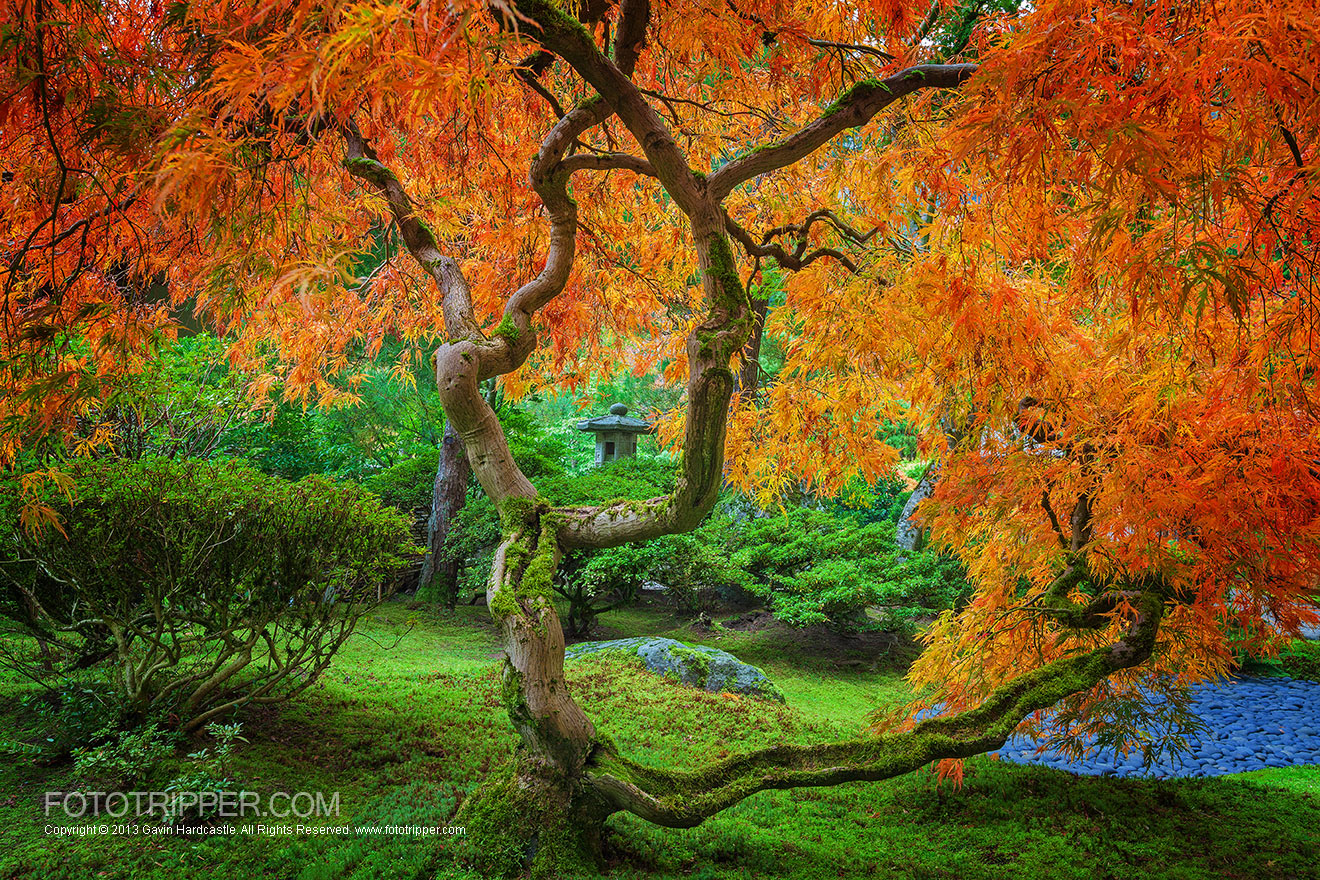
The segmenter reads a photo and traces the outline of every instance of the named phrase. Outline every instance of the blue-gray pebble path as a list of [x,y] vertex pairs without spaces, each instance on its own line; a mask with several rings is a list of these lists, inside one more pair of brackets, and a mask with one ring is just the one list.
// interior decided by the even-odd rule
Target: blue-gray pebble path
[[1081,760],[1070,760],[1052,752],[1036,755],[1036,743],[1026,736],[1015,736],[997,753],[1002,760],[1015,763],[1043,765],[1078,774],[1160,778],[1216,776],[1265,768],[1320,763],[1320,683],[1273,677],[1269,678],[1242,678],[1192,687],[1192,710],[1206,726],[1205,731],[1187,736],[1189,750],[1173,756],[1164,755],[1149,768],[1143,768],[1139,750],[1125,758],[1112,752],[1099,752]]

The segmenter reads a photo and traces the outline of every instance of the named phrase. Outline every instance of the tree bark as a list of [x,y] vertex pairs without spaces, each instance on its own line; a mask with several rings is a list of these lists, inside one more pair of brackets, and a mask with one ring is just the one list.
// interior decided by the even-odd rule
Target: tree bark
[[431,513],[428,521],[426,554],[416,593],[420,599],[439,599],[448,609],[456,606],[461,561],[445,553],[445,545],[453,526],[453,521],[464,505],[471,471],[462,442],[451,423],[447,423],[444,431],[433,489]]
[[896,542],[900,548],[912,552],[922,549],[925,542],[925,530],[912,520],[920,503],[930,496],[934,488],[939,468],[933,462],[927,469],[906,502],[897,525]]
[[752,301],[753,323],[751,336],[743,352],[743,359],[739,374],[739,392],[742,399],[753,397],[758,393],[760,385],[760,372],[759,357],[763,339],[765,322],[768,310],[768,299],[760,298]]

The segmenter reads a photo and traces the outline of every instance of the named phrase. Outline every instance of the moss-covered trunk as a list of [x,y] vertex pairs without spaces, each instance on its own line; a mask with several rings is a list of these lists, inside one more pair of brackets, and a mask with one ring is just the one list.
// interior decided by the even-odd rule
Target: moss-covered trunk
[[567,878],[595,874],[600,868],[604,820],[612,811],[581,774],[574,778],[555,775],[546,765],[531,759],[521,748],[512,763],[500,773],[488,779],[466,800],[456,821],[466,829],[465,843],[470,864],[487,877],[527,874],[534,878]]
[[494,875],[528,870],[536,877],[571,877],[598,862],[604,820],[612,811],[588,779],[586,768],[598,741],[594,726],[570,695],[564,675],[564,636],[552,597],[551,580],[561,555],[557,538],[558,519],[545,505],[523,499],[508,499],[500,506],[505,538],[496,552],[488,594],[491,613],[500,627],[505,654],[502,676],[502,699],[521,740],[509,768],[489,779],[466,801],[458,822],[466,827],[470,858],[485,874]]

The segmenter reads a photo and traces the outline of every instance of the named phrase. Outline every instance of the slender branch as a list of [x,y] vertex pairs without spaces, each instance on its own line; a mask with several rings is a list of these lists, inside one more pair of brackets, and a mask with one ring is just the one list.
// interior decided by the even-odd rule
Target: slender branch
[[1295,164],[1299,170],[1305,167],[1305,163],[1298,143],[1295,136],[1287,127],[1280,123],[1279,125],[1280,131],[1290,151]]
[[[811,214],[802,224],[782,226],[765,232],[758,244],[752,234],[726,215],[726,228],[750,256],[761,258],[772,257],[782,268],[792,271],[799,271],[822,257],[830,257],[841,263],[848,271],[854,274],[859,270],[852,259],[836,248],[822,247],[807,253],[809,227],[814,223],[825,219],[847,238],[858,244],[864,244],[878,233],[878,227],[864,234],[859,233],[838,218],[829,209],[821,209]],[[792,232],[797,238],[797,245],[791,253],[781,245],[773,242],[773,238]]]
[[[702,112],[728,119],[744,116],[750,116],[772,125],[778,122],[771,114],[741,102],[721,101],[702,101],[672,96],[656,90],[638,87],[642,94],[656,99],[665,105],[677,124],[679,120],[676,106],[688,106]],[[718,103],[731,103],[742,109],[734,111],[717,110]]]
[[644,176],[655,178],[656,174],[650,163],[643,158],[624,153],[606,153],[602,154],[579,154],[565,158],[559,165],[560,170],[570,174],[579,170],[628,170]]
[[957,88],[967,81],[978,68],[974,63],[928,64],[911,67],[880,80],[867,80],[850,87],[817,119],[780,141],[754,149],[729,162],[711,174],[707,184],[714,199],[721,200],[739,185],[755,177],[795,163],[830,141],[843,131],[864,125],[883,109],[902,97],[925,88]]
[[514,72],[518,79],[544,99],[549,105],[555,116],[561,118],[566,115],[566,111],[555,96],[539,80],[539,75],[552,64],[554,56],[547,52],[538,51],[514,66]]
[[939,0],[933,0],[925,16],[907,44],[912,48],[917,48],[927,38],[939,19],[943,7]]
[[1042,506],[1048,517],[1060,547],[1064,549],[1068,549],[1068,539],[1064,533],[1059,520],[1052,506],[1049,496],[1048,490],[1042,491]]
[[[522,351],[521,363],[535,346],[530,323],[533,314],[559,294],[567,283],[576,254],[577,206],[567,191],[569,173],[558,167],[568,148],[586,131],[613,115],[609,105],[597,97],[580,104],[562,118],[551,130],[531,164],[529,179],[547,209],[551,223],[550,246],[545,265],[540,273],[511,296],[504,311],[504,320],[511,322],[517,333],[509,342]],[[494,373],[483,373],[482,378]]]
[[887,63],[895,60],[894,56],[874,46],[860,44],[839,42],[816,38],[807,38],[806,42],[814,47],[861,53],[873,56]]
[[879,226],[864,234],[860,233],[836,215],[832,209],[823,208],[810,213],[800,224],[788,224],[768,230],[763,237],[763,242],[780,235],[791,234],[804,239],[814,223],[822,221],[826,221],[847,238],[858,244],[865,244],[879,232]]

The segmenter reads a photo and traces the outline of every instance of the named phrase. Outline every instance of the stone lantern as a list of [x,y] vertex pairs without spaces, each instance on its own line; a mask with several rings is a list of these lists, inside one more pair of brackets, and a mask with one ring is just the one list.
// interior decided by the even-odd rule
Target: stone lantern
[[579,431],[595,433],[595,464],[599,465],[622,458],[635,456],[636,451],[637,435],[650,432],[654,429],[648,422],[627,416],[628,407],[620,402],[610,406],[609,415],[579,421],[576,426]]

